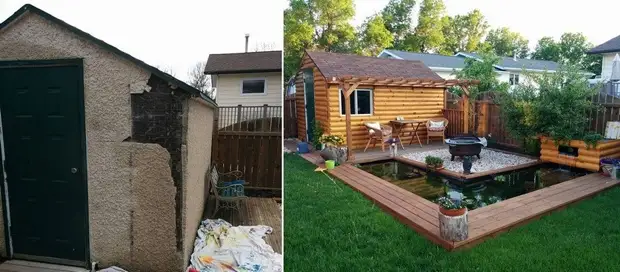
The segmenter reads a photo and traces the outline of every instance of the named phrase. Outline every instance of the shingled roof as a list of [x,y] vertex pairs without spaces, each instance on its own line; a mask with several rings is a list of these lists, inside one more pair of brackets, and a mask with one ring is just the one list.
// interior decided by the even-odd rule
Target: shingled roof
[[306,53],[315,64],[318,69],[326,78],[350,76],[359,77],[396,78],[444,80],[420,61],[403,60],[361,56],[357,55],[323,52],[315,52],[307,51]]
[[613,38],[608,41],[593,48],[586,53],[590,54],[596,54],[614,52],[620,52],[620,35],[614,38]]
[[211,54],[208,59],[205,69],[205,74],[220,74],[243,73],[272,72],[281,72],[282,66],[282,51],[264,51],[262,52],[234,53],[218,54]]

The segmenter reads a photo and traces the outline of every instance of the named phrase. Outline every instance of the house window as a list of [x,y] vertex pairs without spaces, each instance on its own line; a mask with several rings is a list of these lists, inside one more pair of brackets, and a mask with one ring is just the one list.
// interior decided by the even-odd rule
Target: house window
[[511,86],[518,85],[519,83],[519,74],[510,74],[509,82]]
[[[371,115],[373,106],[372,95],[372,90],[368,89],[357,89],[351,94],[350,99],[351,111],[351,115]],[[340,104],[341,114],[345,116],[345,102],[344,93],[341,89],[340,94]]]
[[242,94],[265,94],[266,92],[266,80],[264,79],[243,79],[242,82]]

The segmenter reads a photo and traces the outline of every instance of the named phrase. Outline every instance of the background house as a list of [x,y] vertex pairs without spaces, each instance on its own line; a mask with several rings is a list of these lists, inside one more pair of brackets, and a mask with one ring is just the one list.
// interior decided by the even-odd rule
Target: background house
[[[454,70],[459,71],[465,67],[465,58],[481,59],[479,55],[475,53],[460,52],[453,56],[434,54],[417,53],[394,50],[389,49],[385,49],[377,56],[381,58],[388,58],[410,60],[417,60],[421,61],[433,71],[444,79],[455,79]],[[523,70],[530,73],[555,72],[558,68],[559,64],[552,61],[525,59],[510,57],[501,57],[500,62],[495,68],[500,82],[506,82],[513,86],[526,81],[527,77],[523,74]]]
[[3,144],[0,148],[6,159],[0,166],[0,173],[5,173],[6,183],[2,183],[2,217],[0,221],[0,255],[5,258],[31,260],[87,267],[95,261],[101,266],[119,265],[130,271],[181,271],[185,269],[192,251],[197,228],[203,214],[205,196],[204,181],[210,161],[215,103],[196,89],[31,5],[25,5],[0,25],[0,101]]
[[262,106],[266,104],[272,106],[281,106],[282,102],[282,51],[266,51],[262,52],[231,53],[227,54],[211,54],[208,59],[205,69],[205,73],[211,76],[212,84],[216,92],[216,100],[219,106]]
[[620,54],[620,35],[593,48],[586,53],[591,54],[601,54],[603,58],[602,59],[602,68],[600,74],[600,78],[602,81],[606,81],[610,79],[612,68],[612,63],[614,58],[616,54]]

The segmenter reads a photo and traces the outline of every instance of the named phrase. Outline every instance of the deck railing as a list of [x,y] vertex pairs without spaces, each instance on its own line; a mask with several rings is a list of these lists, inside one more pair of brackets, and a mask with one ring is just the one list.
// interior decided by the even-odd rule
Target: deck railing
[[240,105],[232,107],[219,107],[218,114],[218,129],[221,131],[246,131],[279,132],[282,126],[281,115],[282,106],[270,106],[266,104],[262,106],[244,106]]

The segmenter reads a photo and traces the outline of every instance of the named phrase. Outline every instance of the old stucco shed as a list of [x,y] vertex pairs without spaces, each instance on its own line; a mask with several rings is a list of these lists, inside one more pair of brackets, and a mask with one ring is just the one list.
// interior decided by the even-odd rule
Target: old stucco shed
[[197,227],[202,217],[205,197],[204,178],[210,162],[213,115],[216,104],[197,90],[171,76],[68,24],[31,5],[25,5],[0,25],[0,95],[2,174],[2,217],[0,221],[0,255],[4,257],[74,265],[87,267],[95,261],[101,266],[118,265],[132,271],[181,271],[188,263]]

